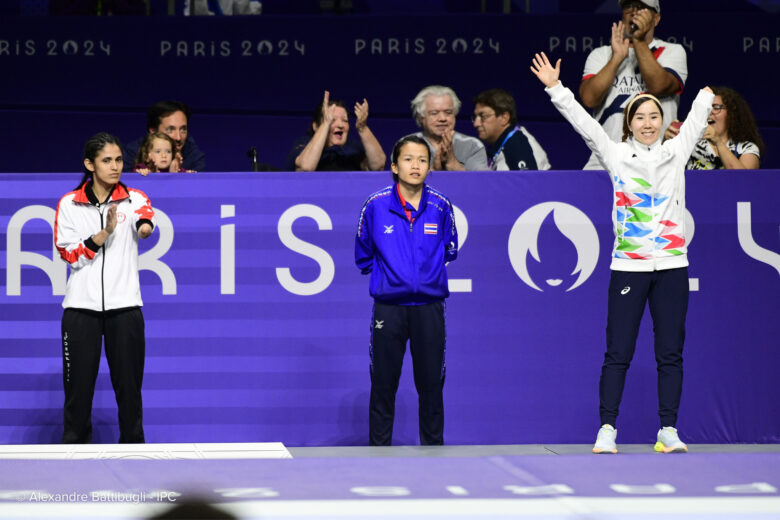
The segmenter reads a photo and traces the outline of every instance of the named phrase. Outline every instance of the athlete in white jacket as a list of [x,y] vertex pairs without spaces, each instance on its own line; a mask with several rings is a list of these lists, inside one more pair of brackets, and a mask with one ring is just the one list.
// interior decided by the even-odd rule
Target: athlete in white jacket
[[663,112],[660,101],[650,94],[637,94],[624,110],[623,142],[613,142],[602,128],[575,99],[573,93],[559,82],[561,59],[552,67],[545,53],[535,55],[531,69],[544,85],[555,106],[583,138],[612,179],[614,190],[613,222],[615,234],[608,301],[607,346],[599,387],[601,426],[593,453],[616,453],[616,422],[627,370],[633,356],[639,327],[645,305],[649,303],[654,326],[657,367],[660,423],[655,450],[666,453],[687,451],[687,447],[679,438],[675,429],[682,385],[682,355],[688,299],[688,284],[685,218],[685,165],[696,143],[706,128],[713,97],[712,90],[707,87],[700,91],[680,132],[682,139],[663,142]]
[[143,375],[145,344],[138,269],[138,239],[150,236],[154,227],[154,213],[149,200],[143,192],[127,188],[119,182],[122,172],[122,150],[117,138],[105,133],[98,133],[86,143],[84,151],[84,176],[78,188],[62,197],[58,204],[55,219],[54,240],[61,257],[70,264],[71,270],[63,305],[65,309],[62,320],[63,372],[65,399],[63,443],[89,443],[92,435],[91,410],[103,339],[119,411],[120,442],[136,443],[143,442],[141,387]]

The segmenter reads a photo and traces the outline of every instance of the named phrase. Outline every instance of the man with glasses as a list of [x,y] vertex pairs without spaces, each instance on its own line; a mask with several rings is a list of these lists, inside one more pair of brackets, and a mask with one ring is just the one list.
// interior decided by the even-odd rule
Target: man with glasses
[[[622,11],[622,20],[612,25],[611,43],[593,50],[587,58],[579,93],[584,105],[592,109],[594,118],[599,121],[613,140],[618,141],[622,138],[623,109],[629,99],[641,92],[648,92],[659,98],[662,104],[665,128],[676,118],[681,94],[688,74],[686,53],[681,45],[670,43],[654,38],[654,30],[660,22],[660,0],[618,0]],[[604,169],[594,154],[583,169]]]
[[475,106],[472,120],[479,137],[486,145],[488,165],[491,170],[550,170],[550,163],[544,150],[534,137],[522,126],[517,125],[516,103],[508,91],[501,89],[491,89],[479,93],[473,100]]
[[423,88],[415,97],[411,103],[414,118],[423,131],[413,134],[426,140],[431,152],[431,170],[484,171],[488,169],[484,145],[477,139],[455,131],[455,121],[461,106],[461,102],[453,90],[448,87],[435,85]]

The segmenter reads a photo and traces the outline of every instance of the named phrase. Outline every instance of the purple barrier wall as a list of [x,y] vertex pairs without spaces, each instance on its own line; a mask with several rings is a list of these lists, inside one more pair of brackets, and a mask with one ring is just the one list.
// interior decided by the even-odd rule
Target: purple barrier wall
[[[147,333],[147,357],[144,391],[146,431],[148,442],[281,441],[289,445],[358,445],[367,443],[369,298],[368,281],[354,267],[352,253],[358,213],[367,195],[391,182],[388,172],[309,174],[300,173],[125,176],[124,182],[147,192],[158,211],[159,227],[144,245],[142,280]],[[459,211],[460,257],[448,267],[453,291],[447,306],[448,332],[445,441],[451,444],[590,443],[598,427],[597,383],[603,352],[611,225],[611,185],[603,173],[554,171],[517,173],[434,173],[429,182],[450,196]],[[777,315],[780,304],[780,224],[773,195],[780,189],[780,171],[764,171],[747,174],[713,173],[688,175],[688,206],[695,231],[691,243],[691,294],[685,357],[686,375],[679,427],[688,442],[779,442],[780,426],[775,401],[780,392]],[[0,443],[49,443],[59,441],[63,403],[59,331],[66,265],[53,255],[51,223],[58,198],[77,184],[77,174],[3,174],[0,217]],[[629,377],[619,424],[622,442],[652,442],[657,428],[655,378],[650,322],[646,315]],[[104,363],[94,403],[95,442],[117,441],[115,402]],[[416,444],[416,400],[407,357],[398,403],[395,443]]]

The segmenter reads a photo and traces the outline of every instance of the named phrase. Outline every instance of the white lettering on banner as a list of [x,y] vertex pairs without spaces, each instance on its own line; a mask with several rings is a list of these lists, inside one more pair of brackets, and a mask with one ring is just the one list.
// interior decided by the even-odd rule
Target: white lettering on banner
[[[220,226],[220,294],[235,294],[235,224],[225,224]],[[222,219],[235,217],[235,205],[221,205],[221,217]]]
[[[566,291],[571,291],[585,282],[593,272],[598,261],[599,245],[598,235],[592,222],[582,211],[571,205],[561,202],[547,202],[533,206],[524,212],[515,222],[511,230],[508,243],[508,251],[511,264],[522,281],[537,291],[544,292],[533,280],[528,270],[527,263],[528,252],[537,262],[541,262],[538,250],[538,238],[541,227],[547,216],[552,212],[554,222],[560,232],[574,244],[577,255],[577,262],[571,274],[579,273],[579,277]],[[556,278],[546,280],[547,284],[554,287],[561,284],[562,280]]]
[[281,40],[262,40],[258,41],[242,40],[238,42],[232,42],[228,40],[180,40],[176,41],[160,40],[160,57],[191,57],[195,58],[208,57],[230,57],[233,53],[233,47],[240,48],[240,56],[290,56],[296,54],[305,56],[305,43],[297,40],[279,39]]
[[0,40],[0,56],[11,56],[9,55],[19,56],[23,55],[27,56],[31,56],[35,55],[36,49],[34,40],[15,40],[11,41],[7,40]]
[[[684,232],[686,241],[685,242],[686,247],[690,247],[695,233],[695,222],[692,215],[686,207],[684,217]],[[694,292],[699,291],[699,278],[689,278],[689,292]]]
[[[457,206],[453,205],[453,211],[455,218],[456,226],[458,234],[458,250],[460,255],[460,253],[468,235],[468,220],[464,213]],[[448,279],[448,288],[451,293],[458,292],[472,292],[472,279],[468,278],[469,279]]]
[[332,258],[326,251],[295,236],[292,231],[292,226],[295,220],[304,217],[312,218],[318,225],[320,230],[332,230],[333,226],[329,215],[320,207],[310,204],[299,204],[287,209],[280,217],[277,228],[279,237],[284,246],[295,252],[313,259],[320,265],[320,275],[312,282],[300,282],[294,279],[289,268],[285,267],[276,267],[277,278],[284,289],[296,295],[308,296],[320,293],[329,287],[335,276],[335,264]]
[[574,494],[574,490],[566,484],[551,484],[550,485],[534,486],[526,486],[508,485],[503,487],[503,489],[512,493],[513,494],[527,496],[538,495]]
[[500,41],[493,38],[474,37],[438,38],[428,43],[425,38],[391,38],[372,38],[368,39],[360,38],[354,39],[354,55],[408,55],[415,54],[419,55],[430,54],[469,54],[474,55],[491,54],[500,54]]
[[750,257],[758,261],[769,265],[773,267],[780,273],[780,254],[760,246],[755,241],[752,235],[752,227],[751,202],[737,202],[737,226],[739,243],[744,252]]
[[[548,51],[551,52],[555,51],[571,53],[589,53],[595,48],[600,46],[609,45],[609,39],[602,36],[595,37],[589,36],[576,36],[550,36],[548,42]],[[680,39],[674,36],[671,36],[663,38],[670,43],[678,43],[688,49],[688,51],[693,52],[694,41],[685,36]]]
[[378,497],[392,497],[407,496],[411,494],[410,490],[408,488],[400,486],[368,486],[364,487],[354,487],[350,488],[350,492],[363,496]]
[[[755,50],[754,48],[756,42],[755,38],[746,35],[743,39],[742,52],[747,54],[749,50],[753,49],[753,52],[762,53],[780,53],[780,36],[770,37],[758,37],[758,46]],[[774,38],[774,49],[772,46],[772,38]]]
[[61,260],[52,238],[51,243],[52,247],[50,258],[38,253],[21,251],[21,237],[22,229],[26,222],[33,219],[40,219],[46,221],[52,229],[52,237],[55,214],[54,209],[41,205],[32,205],[20,209],[10,218],[7,229],[6,252],[6,294],[10,296],[21,296],[21,265],[28,265],[33,266],[43,270],[52,282],[52,295],[64,295],[67,284],[67,264]]
[[100,54],[110,57],[111,51],[111,44],[102,40],[78,40],[70,39],[61,41],[50,39],[41,42],[31,39],[25,40],[0,40],[0,56],[33,56],[38,55],[39,46],[46,56],[80,56],[93,57]]
[[250,498],[254,499],[261,498],[273,498],[279,496],[279,493],[272,488],[262,487],[257,487],[255,488],[219,488],[214,490],[214,492],[226,498]]
[[144,270],[148,270],[153,272],[160,278],[162,285],[162,295],[175,295],[177,292],[177,284],[175,276],[170,267],[159,259],[167,253],[172,245],[174,237],[174,228],[171,220],[161,209],[155,208],[155,217],[159,231],[159,238],[156,244],[150,249],[138,256],[138,265],[139,271]]
[[669,484],[661,483],[662,484],[646,485],[637,485],[615,484],[611,484],[610,487],[613,491],[623,494],[650,495],[671,494],[676,492],[675,487]]
[[[173,502],[183,496],[181,492],[164,489],[135,489],[129,490],[91,490],[79,492],[55,493],[45,490],[13,489],[0,489],[0,501],[34,502],[133,501],[141,502],[164,501]],[[517,497],[533,497],[557,495],[573,495],[577,492],[567,484],[557,483],[553,484],[534,486],[506,485],[500,486],[501,490]],[[284,492],[272,487],[227,487],[212,489],[213,493],[223,498],[248,499],[260,499],[281,497]],[[773,495],[778,493],[777,488],[768,482],[753,482],[742,484],[718,485],[707,484],[707,489],[712,489],[712,493],[726,494]],[[678,490],[671,484],[666,483],[655,484],[606,484],[614,492],[626,495],[665,495],[678,494]],[[350,493],[366,497],[408,497],[413,495],[412,490],[405,486],[355,486],[348,489]],[[456,483],[442,484],[442,490],[449,495],[477,497],[485,493],[492,494],[492,490],[479,489],[476,493]],[[338,484],[332,489],[340,490]],[[718,495],[709,495],[712,499]]]
[[715,491],[719,493],[753,494],[772,494],[777,493],[777,488],[766,482],[753,482],[755,483],[731,485],[724,485],[715,487]]

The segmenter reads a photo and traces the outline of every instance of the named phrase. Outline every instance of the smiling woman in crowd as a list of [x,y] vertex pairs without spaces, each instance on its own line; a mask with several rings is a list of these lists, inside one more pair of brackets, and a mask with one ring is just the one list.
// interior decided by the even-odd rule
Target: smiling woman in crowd
[[[760,169],[760,161],[765,152],[765,146],[760,134],[753,114],[746,100],[733,89],[726,87],[713,87],[714,97],[707,127],[702,138],[698,141],[686,166],[686,170],[743,169]],[[675,137],[679,132],[679,121],[674,121],[665,134],[666,139]]]
[[385,167],[386,156],[376,138],[368,127],[367,122],[369,108],[366,99],[361,103],[355,103],[354,110],[356,118],[355,125],[360,141],[348,139],[349,123],[347,110],[343,102],[329,100],[329,92],[325,91],[322,101],[315,110],[311,128],[308,135],[298,140],[288,156],[286,169],[292,171],[340,171],[381,170]]

